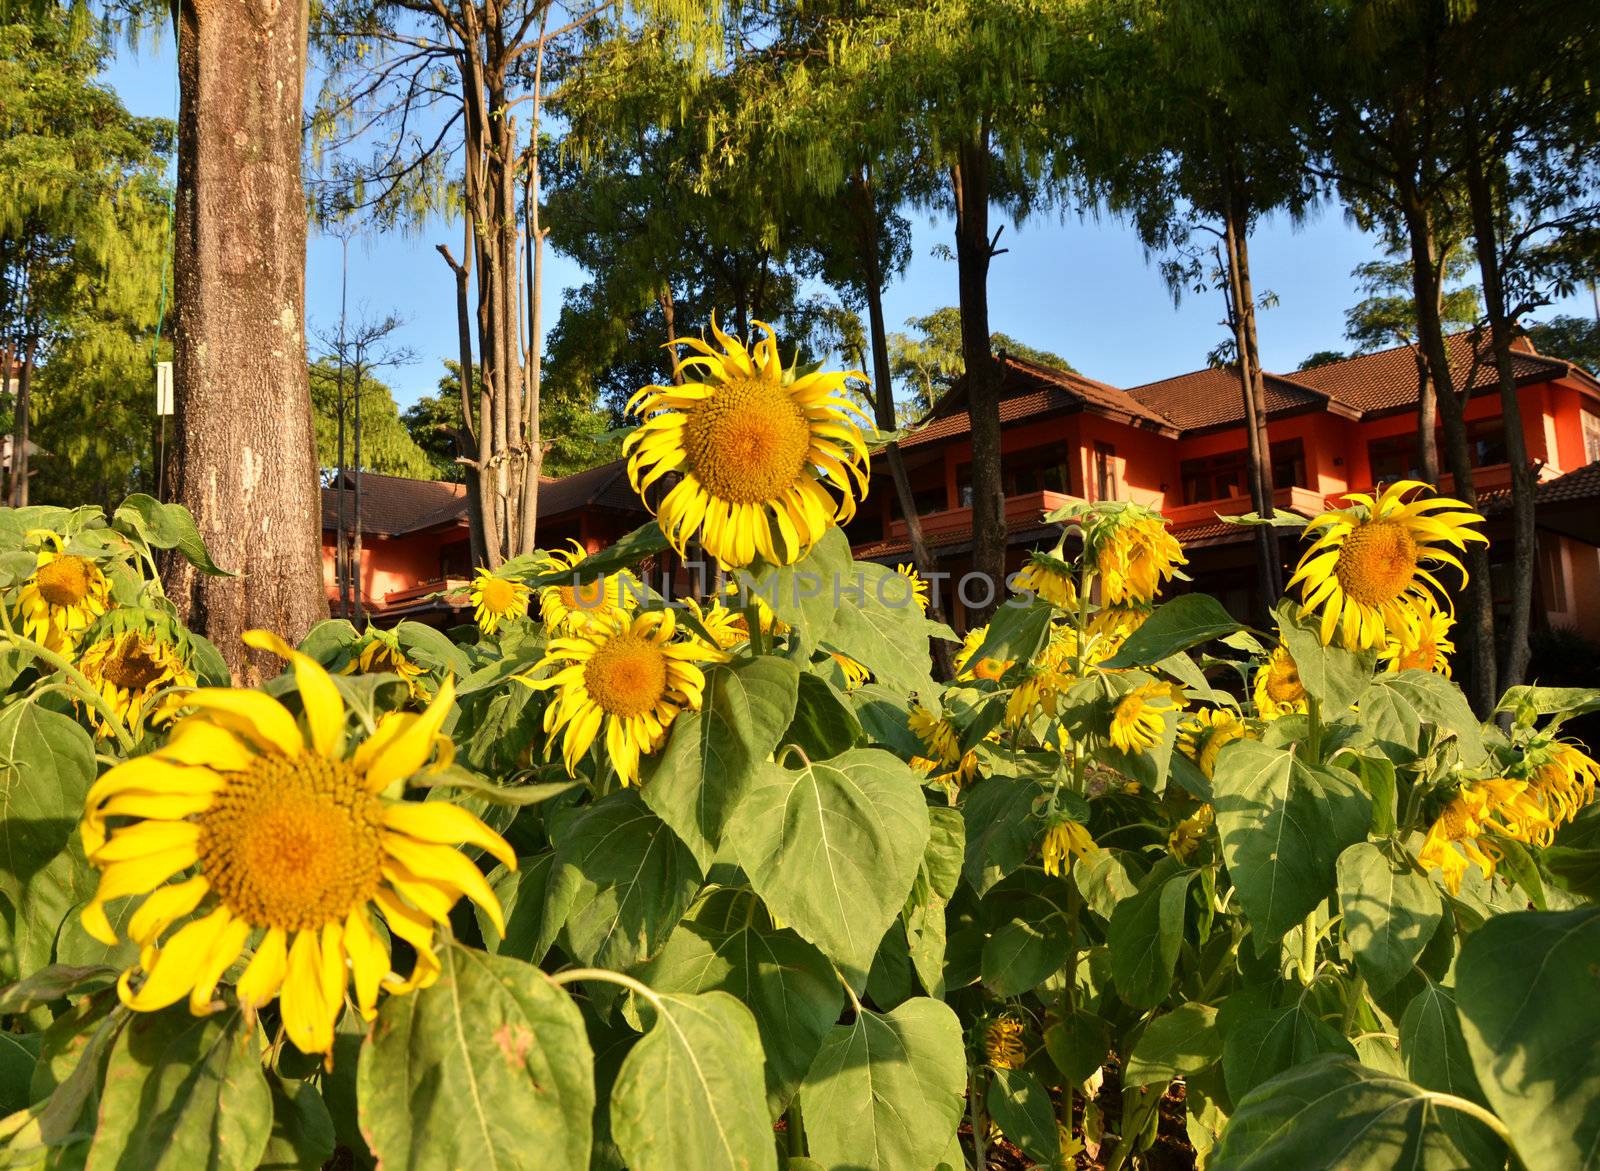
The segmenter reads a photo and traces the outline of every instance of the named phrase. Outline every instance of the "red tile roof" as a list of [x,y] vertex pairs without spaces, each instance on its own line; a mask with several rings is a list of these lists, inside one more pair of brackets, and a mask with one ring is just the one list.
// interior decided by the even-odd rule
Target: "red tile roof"
[[[1243,423],[1244,403],[1239,376],[1235,368],[1216,366],[1132,388],[1127,393],[1168,418],[1181,430],[1187,432]],[[1310,411],[1329,410],[1348,415],[1354,414],[1343,402],[1332,400],[1328,394],[1280,375],[1263,373],[1269,418]]]

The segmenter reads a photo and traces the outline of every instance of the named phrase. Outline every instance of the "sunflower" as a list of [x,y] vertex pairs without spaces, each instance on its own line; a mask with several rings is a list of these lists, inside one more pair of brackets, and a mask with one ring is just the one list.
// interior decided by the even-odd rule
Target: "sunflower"
[[1203,708],[1194,713],[1180,725],[1177,744],[1182,753],[1193,761],[1208,779],[1213,776],[1218,754],[1227,743],[1249,737],[1249,729],[1232,710],[1221,708]]
[[1530,746],[1527,755],[1527,763],[1530,768],[1530,792],[1541,805],[1551,822],[1556,825],[1573,820],[1579,811],[1594,800],[1597,782],[1600,778],[1600,765],[1577,747],[1560,741],[1550,741],[1542,745]]
[[1094,543],[1095,568],[1101,579],[1102,602],[1114,605],[1124,603],[1147,605],[1159,592],[1163,582],[1171,579],[1177,567],[1187,563],[1180,546],[1167,530],[1165,520],[1158,514],[1143,507],[1129,507],[1117,510],[1113,523],[1096,532]]
[[838,652],[828,652],[844,677],[846,691],[854,691],[867,683],[871,676],[870,670],[863,664],[848,655]]
[[644,421],[623,443],[630,481],[641,498],[669,472],[682,473],[656,509],[663,532],[682,557],[695,533],[705,550],[727,567],[747,567],[758,555],[771,564],[787,565],[799,560],[832,525],[848,523],[868,488],[868,451],[862,430],[850,417],[866,418],[842,391],[850,378],[864,379],[860,373],[784,371],[772,328],[755,323],[767,335],[750,348],[721,332],[713,320],[711,330],[722,352],[698,339],[683,339],[695,355],[675,362],[679,374],[700,374],[678,386],[647,386],[632,397],[627,407]]
[[1426,835],[1417,860],[1424,870],[1440,869],[1444,883],[1453,894],[1459,894],[1461,880],[1471,862],[1477,864],[1486,879],[1491,878],[1503,852],[1490,835],[1543,844],[1548,841],[1555,828],[1524,781],[1501,778],[1494,778],[1469,783],[1442,809]]
[[1141,626],[1149,614],[1148,610],[1123,607],[1104,607],[1095,613],[1088,622],[1084,646],[1083,663],[1085,667],[1098,666],[1116,655],[1131,634]]
[[1029,560],[1015,576],[1013,584],[1016,593],[1032,593],[1060,609],[1071,609],[1079,603],[1073,568],[1058,557],[1035,551],[1030,554]]
[[[585,623],[598,615],[633,610],[644,591],[637,578],[624,570],[613,574],[605,574],[580,584],[567,583],[547,585],[539,590],[540,615],[551,633],[561,633],[579,629]],[[571,550],[557,550],[549,553],[543,574],[570,573],[590,555],[575,541],[571,541]]]
[[983,1047],[986,1060],[993,1069],[1020,1069],[1027,1059],[1027,1051],[1023,1040],[1024,1024],[1014,1016],[1007,1014],[994,1019],[984,1028]]
[[1100,850],[1085,826],[1064,817],[1052,822],[1042,841],[1042,866],[1047,875],[1058,876],[1069,871],[1074,858],[1085,858]]
[[1115,706],[1110,731],[1110,738],[1114,746],[1126,753],[1133,754],[1153,747],[1159,743],[1165,731],[1164,714],[1180,710],[1181,700],[1170,683],[1150,682],[1141,685],[1124,695]]
[[617,612],[595,618],[568,635],[551,640],[537,669],[552,668],[552,673],[542,679],[521,679],[536,690],[555,689],[558,697],[545,709],[544,730],[551,737],[562,731],[563,756],[569,775],[575,775],[578,762],[588,752],[604,722],[606,750],[624,785],[638,784],[641,757],[659,749],[679,712],[700,708],[706,679],[697,662],[724,660],[726,654],[695,639],[675,640],[676,620],[670,609],[633,615]]
[[1385,644],[1378,657],[1388,673],[1415,668],[1449,677],[1451,673],[1449,658],[1456,650],[1450,635],[1455,620],[1452,614],[1439,610],[1430,597],[1426,602],[1401,612],[1402,623],[1385,632]]
[[1007,726],[1014,729],[1027,724],[1037,713],[1055,717],[1059,714],[1061,698],[1077,679],[1074,669],[1077,643],[1075,633],[1069,626],[1061,625],[1053,628],[1048,643],[1024,670],[1008,698],[1004,719]]
[[99,567],[86,557],[63,552],[60,537],[53,533],[46,533],[57,548],[40,550],[36,557],[35,570],[22,587],[16,604],[22,635],[57,653],[71,652],[86,629],[110,607],[110,586]]
[[[82,650],[77,666],[135,738],[141,736],[146,726],[169,723],[175,711],[169,704],[150,709],[157,694],[168,688],[193,688],[197,678],[176,646],[151,632],[129,629],[93,640]],[[87,711],[99,737],[111,737],[113,728],[92,706]]]
[[1203,804],[1189,817],[1179,822],[1170,833],[1167,842],[1169,851],[1181,861],[1188,862],[1194,855],[1214,823],[1214,810],[1210,804]]
[[423,684],[427,669],[408,658],[393,633],[372,628],[367,631],[355,655],[339,674],[347,675],[388,673],[398,675],[405,683],[412,698],[418,700],[426,699],[426,691]]
[[489,569],[479,568],[470,590],[470,599],[474,609],[474,616],[481,632],[486,635],[494,635],[502,622],[511,622],[524,618],[528,612],[531,589],[523,582],[498,575]]
[[912,701],[907,726],[922,742],[929,756],[912,758],[912,766],[931,775],[929,779],[936,783],[951,782],[959,786],[969,782],[976,773],[978,765],[976,749],[961,750],[961,735],[949,719],[931,712],[918,702]]
[[1286,715],[1307,713],[1308,709],[1308,697],[1293,658],[1283,646],[1275,647],[1266,662],[1257,667],[1254,683],[1254,698],[1257,716],[1264,720],[1272,720]]
[[[928,583],[923,580],[912,565],[901,564],[896,567],[897,575],[909,583],[909,598],[915,602],[920,612],[926,615],[930,602],[930,591]],[[897,594],[890,602],[897,604],[901,599]]]
[[1442,599],[1447,608],[1450,600],[1428,566],[1448,566],[1466,576],[1460,559],[1445,546],[1464,551],[1469,540],[1487,543],[1486,537],[1469,527],[1484,519],[1455,498],[1422,495],[1408,503],[1404,497],[1428,486],[1410,479],[1388,486],[1376,497],[1358,492],[1347,495],[1354,507],[1324,513],[1306,525],[1306,534],[1319,534],[1301,560],[1288,586],[1300,584],[1306,611],[1322,610],[1320,634],[1323,644],[1331,644],[1337,631],[1346,647],[1360,649],[1383,645],[1389,633],[1406,630],[1413,611]]
[[957,681],[987,680],[998,681],[1014,664],[1016,660],[1002,660],[989,657],[972,660],[988,635],[988,626],[984,625],[970,630],[964,638],[962,647],[954,657],[953,664],[955,668]]
[[[503,931],[501,907],[481,873],[453,844],[476,845],[513,869],[517,858],[501,838],[463,808],[442,801],[408,802],[399,798],[406,779],[448,762],[453,748],[438,732],[454,701],[449,681],[425,712],[385,714],[367,740],[347,751],[345,707],[331,678],[316,662],[265,631],[251,631],[244,642],[292,660],[304,715],[304,733],[289,710],[262,692],[222,688],[197,689],[184,702],[198,712],[177,722],[165,747],[112,768],[90,788],[81,830],[85,852],[101,872],[98,890],[81,915],[86,932],[111,946],[118,942],[104,906],[127,895],[149,895],[129,921],[128,935],[141,949],[138,961],[118,979],[119,997],[133,1011],[157,1011],[187,996],[193,1014],[211,1012],[217,983],[254,939],[253,950],[236,987],[239,1004],[251,1015],[277,996],[286,1034],[304,1053],[330,1053],[349,968],[362,1017],[373,1018],[380,986],[398,994],[433,983],[442,968],[433,947],[435,928],[465,894]],[[417,955],[409,977],[393,974],[387,937],[374,925],[373,910]],[[180,929],[161,939],[172,925],[192,915]],[[169,885],[168,880],[193,868],[191,876]]]
[[719,649],[727,651],[748,640],[747,625],[742,614],[730,609],[717,599],[711,599],[703,606],[693,598],[684,598],[684,604]]

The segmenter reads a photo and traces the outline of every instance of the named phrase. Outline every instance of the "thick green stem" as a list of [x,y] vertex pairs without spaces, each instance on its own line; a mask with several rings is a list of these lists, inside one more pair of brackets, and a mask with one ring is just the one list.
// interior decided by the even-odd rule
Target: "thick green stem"
[[1479,1104],[1457,1096],[1441,1092],[1429,1091],[1421,1095],[1427,1100],[1468,1115],[1486,1126],[1508,1145],[1512,1146],[1512,1137],[1505,1123],[1494,1114]]
[[1313,983],[1316,964],[1317,944],[1316,913],[1315,909],[1307,915],[1302,927],[1301,951],[1299,965],[1301,982],[1308,987]]
[[787,1153],[794,1158],[804,1156],[806,1152],[800,1101],[797,1094],[791,1101],[785,1113],[787,1139],[786,1144]]
[[983,1103],[984,1088],[980,1067],[972,1066],[969,1075],[969,1110],[972,1129],[974,1161],[974,1165],[977,1171],[985,1171],[987,1164],[986,1120]]

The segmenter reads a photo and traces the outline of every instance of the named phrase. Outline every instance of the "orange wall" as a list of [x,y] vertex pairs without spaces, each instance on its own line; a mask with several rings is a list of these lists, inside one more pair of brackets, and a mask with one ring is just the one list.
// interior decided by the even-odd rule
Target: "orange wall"
[[[441,578],[441,553],[446,546],[466,541],[466,533],[460,529],[442,532],[430,532],[395,538],[367,535],[363,537],[361,565],[358,576],[363,604],[369,607],[381,607],[388,594]],[[332,532],[324,532],[322,546],[325,584],[330,599],[338,596],[335,574],[335,545]]]

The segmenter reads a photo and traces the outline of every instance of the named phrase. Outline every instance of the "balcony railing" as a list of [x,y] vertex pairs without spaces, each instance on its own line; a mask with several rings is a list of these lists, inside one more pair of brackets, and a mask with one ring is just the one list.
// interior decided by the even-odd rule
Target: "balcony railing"
[[[1005,517],[1008,528],[1025,528],[1039,524],[1043,514],[1070,502],[1073,498],[1065,493],[1043,490],[1031,493],[1008,497],[1005,503]],[[970,506],[924,514],[920,517],[924,535],[933,536],[971,529],[973,521]],[[886,535],[888,540],[907,538],[907,524],[902,518],[890,522]]]
[[[1178,526],[1207,521],[1219,515],[1239,515],[1254,511],[1253,501],[1247,494],[1186,505],[1170,505],[1163,511],[1171,524]],[[1328,507],[1322,494],[1312,489],[1301,487],[1275,489],[1273,496],[1274,509],[1314,515]]]

